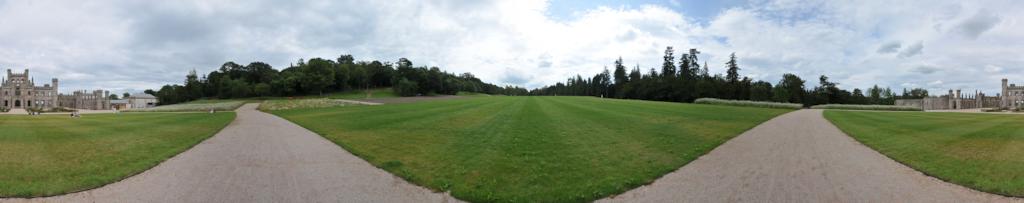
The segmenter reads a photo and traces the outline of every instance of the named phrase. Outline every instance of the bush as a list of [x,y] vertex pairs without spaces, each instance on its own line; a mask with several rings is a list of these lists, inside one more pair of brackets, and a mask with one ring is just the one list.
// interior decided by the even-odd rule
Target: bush
[[160,106],[152,108],[146,108],[130,109],[123,112],[178,112],[201,111],[208,111],[211,109],[218,111],[229,111],[234,110],[243,105],[246,101],[228,101],[230,102],[208,103],[194,103],[182,104],[168,105]]
[[840,104],[826,104],[822,105],[815,105],[810,108],[817,109],[832,109],[855,110],[866,110],[889,111],[922,111],[922,109],[916,107],[908,106],[883,105],[862,105]]
[[48,108],[49,109],[43,108],[39,108],[35,107],[37,108],[31,108],[25,109],[29,112],[49,113],[71,112],[74,112],[75,110],[62,107]]
[[767,102],[761,101],[734,100],[730,100],[711,98],[701,98],[694,101],[694,103],[700,104],[723,105],[733,106],[752,107],[769,108],[792,109],[799,109],[803,108],[802,104],[790,103]]
[[393,88],[395,93],[401,96],[417,96],[419,88],[419,86],[416,82],[408,80],[404,78],[402,78],[397,82]]

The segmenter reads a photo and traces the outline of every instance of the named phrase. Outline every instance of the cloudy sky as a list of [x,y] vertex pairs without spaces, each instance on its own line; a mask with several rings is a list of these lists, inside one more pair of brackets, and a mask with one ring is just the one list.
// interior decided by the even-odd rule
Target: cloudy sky
[[351,1],[343,0],[305,1],[220,1],[198,0],[162,1],[105,1],[0,0],[0,68],[21,71],[27,67],[40,83],[54,76],[62,80],[62,91],[103,88],[117,92],[156,89],[166,83],[180,83],[189,69],[207,73],[229,60],[244,64],[261,60],[281,69],[301,58],[335,58],[341,54],[353,54],[359,60],[395,61],[404,56],[417,65],[439,66],[450,72],[471,72],[488,82],[534,88],[558,82],[574,74],[594,75],[621,56],[631,67],[637,64],[644,69],[660,66],[661,55],[667,45],[680,50],[698,48],[714,73],[720,73],[727,56],[735,51],[744,75],[776,83],[783,73],[794,73],[808,80],[809,86],[817,85],[817,76],[825,73],[844,88],[864,88],[876,84],[896,89],[922,87],[936,92],[951,88],[978,89],[995,95],[1001,78],[1010,78],[1011,82],[1024,83],[1024,11],[1024,4],[1018,0],[993,1],[879,0],[843,1],[821,0],[734,0],[712,1],[687,0],[647,1],[599,0],[594,1],[530,0]]

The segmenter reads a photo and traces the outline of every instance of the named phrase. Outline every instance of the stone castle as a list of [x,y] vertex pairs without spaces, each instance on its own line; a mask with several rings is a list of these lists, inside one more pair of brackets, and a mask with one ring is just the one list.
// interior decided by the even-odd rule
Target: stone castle
[[42,86],[36,86],[34,79],[30,77],[27,69],[22,73],[14,73],[8,68],[6,77],[0,85],[0,107],[7,109],[46,109],[63,108],[97,110],[110,110],[110,100],[107,98],[108,92],[100,90],[89,92],[81,90],[68,95],[58,93],[59,81],[55,78],[51,79],[51,84],[45,84]]
[[1008,84],[1008,79],[1002,79],[1001,94],[994,96],[987,96],[983,93],[976,91],[970,95],[962,94],[961,90],[949,90],[947,95],[928,97],[921,99],[902,99],[896,100],[895,105],[900,106],[911,106],[921,108],[924,110],[943,110],[988,108],[997,109],[1014,109],[1024,107],[1024,86],[1017,86],[1014,84]]

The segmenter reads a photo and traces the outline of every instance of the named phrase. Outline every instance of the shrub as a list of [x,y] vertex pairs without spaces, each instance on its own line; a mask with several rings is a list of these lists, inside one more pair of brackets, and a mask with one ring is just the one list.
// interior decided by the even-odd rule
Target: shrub
[[711,98],[701,98],[694,101],[694,103],[700,104],[721,105],[735,106],[750,107],[771,108],[790,109],[799,109],[803,108],[802,104],[790,103],[767,102],[761,101],[734,100],[730,100]]
[[49,113],[69,112],[74,112],[75,110],[62,107],[48,108],[43,108],[33,107],[35,108],[31,108],[25,109],[29,112]]
[[403,78],[401,78],[395,85],[393,88],[395,93],[401,96],[415,96],[418,94],[419,86],[415,81],[411,81],[407,79]]
[[866,110],[889,111],[922,111],[922,109],[920,108],[909,106],[882,105],[863,105],[841,104],[826,104],[822,105],[815,105],[810,108],[817,109],[832,109],[855,110]]
[[234,110],[243,105],[246,101],[228,101],[230,102],[208,103],[197,103],[179,104],[159,106],[152,108],[146,108],[130,109],[123,112],[178,112],[201,111],[208,111],[211,109],[218,111],[229,111]]

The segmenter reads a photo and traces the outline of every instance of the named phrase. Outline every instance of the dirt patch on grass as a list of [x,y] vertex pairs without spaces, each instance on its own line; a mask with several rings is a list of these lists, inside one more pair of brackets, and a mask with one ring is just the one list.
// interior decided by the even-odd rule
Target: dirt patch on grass
[[384,98],[368,99],[356,99],[356,101],[360,101],[378,103],[389,104],[412,103],[416,102],[429,101],[441,100],[456,99],[464,98],[466,97],[451,95],[444,95],[440,96],[427,96],[405,97]]

